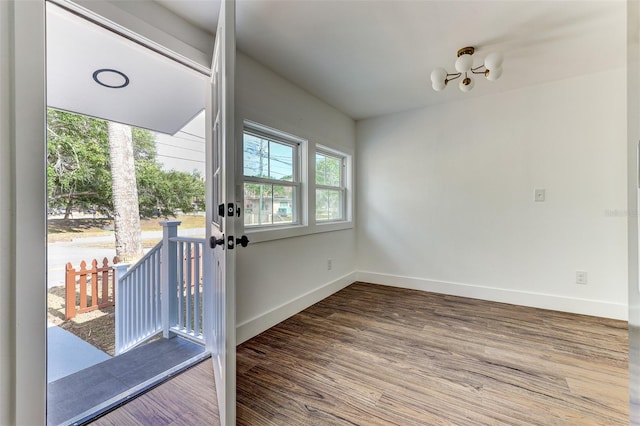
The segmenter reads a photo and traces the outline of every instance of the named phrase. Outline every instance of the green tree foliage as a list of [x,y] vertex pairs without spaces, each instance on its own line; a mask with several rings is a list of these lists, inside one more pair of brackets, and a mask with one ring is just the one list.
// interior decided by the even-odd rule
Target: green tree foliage
[[[48,109],[47,134],[47,181],[49,208],[63,208],[68,216],[72,208],[94,209],[111,217],[113,213],[107,122],[102,120],[52,109]],[[174,216],[178,209],[187,212],[204,209],[204,183],[198,173],[191,174],[174,171],[165,172],[157,162],[154,135],[146,130],[133,128],[134,159],[139,197],[139,209],[142,217],[161,216]]]

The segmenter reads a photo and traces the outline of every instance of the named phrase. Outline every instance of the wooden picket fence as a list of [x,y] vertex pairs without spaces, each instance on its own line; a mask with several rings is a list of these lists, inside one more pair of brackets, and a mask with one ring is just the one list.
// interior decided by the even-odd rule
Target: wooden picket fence
[[[91,263],[91,267],[87,268],[87,263],[83,260],[80,264],[80,269],[76,270],[71,263],[67,263],[66,267],[65,284],[66,295],[65,312],[65,320],[73,319],[77,314],[89,312],[94,310],[101,309],[115,305],[115,297],[114,268],[110,265],[108,259],[104,258],[100,267],[96,258]],[[113,264],[119,263],[116,256],[113,260]]]

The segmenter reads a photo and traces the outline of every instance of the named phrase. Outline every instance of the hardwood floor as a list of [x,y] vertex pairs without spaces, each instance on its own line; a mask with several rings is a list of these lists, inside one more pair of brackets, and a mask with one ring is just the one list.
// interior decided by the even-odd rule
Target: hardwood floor
[[238,425],[498,425],[628,425],[627,326],[625,322],[360,283],[356,283],[289,319],[238,347]]
[[110,412],[90,424],[97,426],[172,425],[179,426],[206,425],[213,426],[218,425],[218,410],[212,364],[211,360],[207,359],[193,367],[115,410]]
[[[238,425],[592,425],[628,425],[627,322],[542,310],[362,283],[356,283],[237,347]],[[213,402],[211,362],[207,361],[99,420],[99,425],[177,424],[214,425],[212,411],[198,411],[190,405],[194,401]],[[170,390],[168,386],[179,378],[183,383],[183,388]]]

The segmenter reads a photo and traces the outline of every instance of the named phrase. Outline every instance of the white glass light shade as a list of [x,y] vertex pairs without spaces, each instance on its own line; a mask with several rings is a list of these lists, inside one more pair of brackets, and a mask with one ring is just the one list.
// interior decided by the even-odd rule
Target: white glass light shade
[[431,76],[432,83],[441,82],[444,84],[444,82],[447,76],[447,71],[443,68],[436,68],[432,71]]
[[460,90],[463,92],[469,92],[474,86],[474,80],[470,78],[468,79],[470,80],[468,84],[464,84],[464,79],[460,81],[459,86]]
[[503,62],[503,57],[501,53],[497,52],[493,52],[486,57],[484,63],[485,68],[492,70],[497,69],[501,67]]
[[494,69],[490,69],[488,75],[486,76],[487,80],[492,81],[499,79],[503,72],[503,67],[499,67]]
[[456,70],[461,73],[466,72],[470,70],[473,64],[473,58],[471,55],[467,54],[463,54],[457,58],[455,65]]
[[432,84],[432,88],[436,91],[441,91],[445,89],[446,85],[445,81],[443,80],[441,81],[433,81]]

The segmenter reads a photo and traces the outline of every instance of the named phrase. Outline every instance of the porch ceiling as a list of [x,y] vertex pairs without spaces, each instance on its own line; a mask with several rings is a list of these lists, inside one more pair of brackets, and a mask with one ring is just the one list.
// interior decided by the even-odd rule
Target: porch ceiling
[[[57,6],[47,2],[47,103],[51,107],[127,124],[173,135],[184,126],[204,108],[207,78],[203,75],[122,37],[116,36],[111,32],[65,11]],[[125,74],[129,81],[125,87],[112,88],[99,85],[94,78],[109,86],[119,86],[128,82],[120,73]]]

